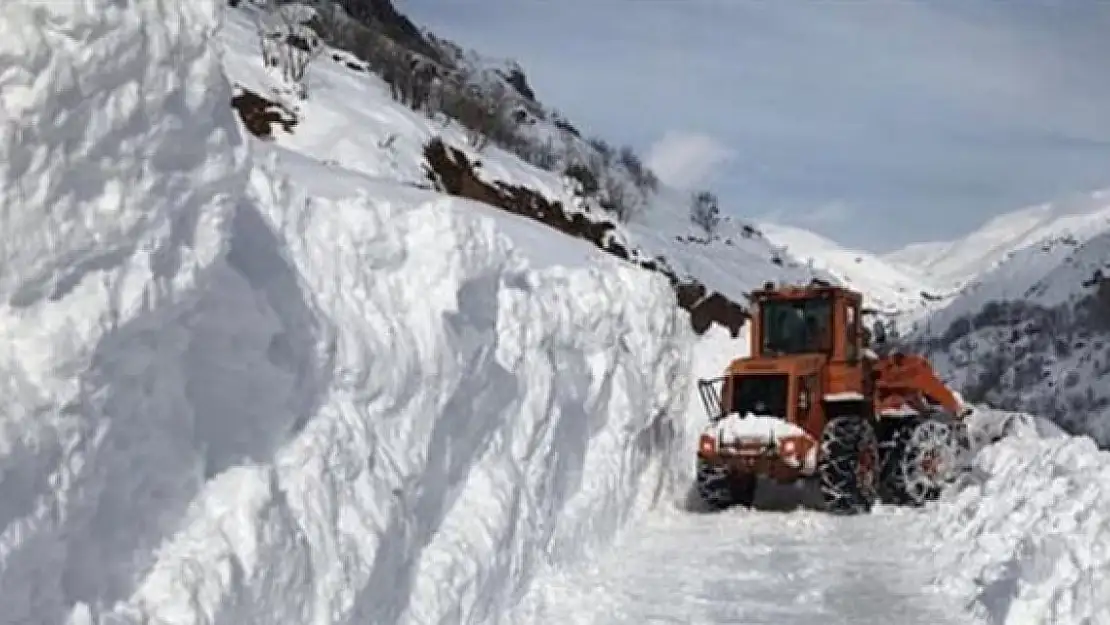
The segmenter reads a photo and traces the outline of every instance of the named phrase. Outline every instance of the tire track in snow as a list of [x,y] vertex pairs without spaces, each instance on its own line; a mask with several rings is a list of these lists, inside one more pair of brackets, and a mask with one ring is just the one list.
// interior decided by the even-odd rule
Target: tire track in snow
[[724,624],[857,624],[876,622],[922,625],[968,624],[974,621],[949,598],[931,589],[933,546],[925,539],[929,512],[883,507],[866,516],[838,517],[810,509],[788,510],[773,505],[765,510],[736,509],[716,514],[694,513],[671,509],[657,513],[627,531],[618,544],[586,568],[559,574],[542,584],[513,620],[570,625]]

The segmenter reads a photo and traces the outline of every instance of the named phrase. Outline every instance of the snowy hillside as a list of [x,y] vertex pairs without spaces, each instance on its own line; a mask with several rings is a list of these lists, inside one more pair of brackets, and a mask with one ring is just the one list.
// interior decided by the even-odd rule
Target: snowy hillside
[[995,217],[971,233],[953,241],[914,243],[894,252],[880,255],[846,248],[808,230],[777,224],[759,224],[759,230],[789,255],[831,275],[836,280],[864,292],[868,302],[905,334],[924,331],[926,323],[943,328],[955,318],[992,300],[1023,298],[1027,292],[1044,291],[1045,278],[1060,264],[1066,262],[1080,244],[1110,229],[1110,190],[1075,196],[1056,202],[1026,208]]
[[[265,132],[275,143],[330,165],[417,187],[432,188],[489,203],[545,223],[648,268],[663,270],[671,281],[692,287],[678,294],[680,305],[689,310],[704,301],[703,314],[722,319],[734,317],[746,304],[746,293],[768,280],[803,283],[825,275],[778,251],[755,227],[735,218],[724,218],[712,238],[690,221],[690,198],[660,183],[628,151],[617,151],[599,138],[584,139],[574,127],[534,99],[513,96],[498,63],[435,38],[431,41],[459,65],[449,70],[434,64],[428,73],[441,72],[446,85],[456,73],[470,80],[471,90],[496,92],[496,101],[514,121],[509,129],[489,124],[484,137],[443,113],[447,105],[419,107],[398,94],[398,89],[372,71],[370,63],[349,52],[327,49],[315,62],[305,82],[308,99],[295,98],[276,70],[263,71],[256,31],[260,13],[247,2],[229,14],[226,39],[229,77],[242,92],[269,100],[295,123],[265,125]],[[437,138],[444,142],[443,159],[430,149]],[[727,302],[707,298],[717,291]],[[453,98],[446,86],[440,100]],[[737,310],[713,313],[726,305]],[[350,34],[335,37],[346,44]],[[364,50],[356,43],[348,45],[352,50]],[[376,53],[364,54],[373,61]]]
[[980,278],[981,288],[954,300],[949,307],[940,311],[930,320],[928,331],[914,337],[910,343],[928,355],[945,377],[972,399],[1015,410],[1030,411],[1050,417],[1071,432],[1092,435],[1102,446],[1110,446],[1110,387],[1105,383],[1110,367],[1110,235],[1105,233],[1081,244],[1053,265],[1048,262],[1052,255],[1036,246],[1016,253],[1006,264]]
[[[922,328],[910,338],[910,345],[929,355],[943,375],[973,400],[1048,416],[1072,432],[1093,435],[1101,445],[1110,445],[1110,390],[1103,378],[1110,370],[1110,265],[1110,195],[1096,192],[1082,201],[1071,201],[1029,209],[996,218],[965,241],[985,243],[992,235],[997,242],[989,254],[979,254],[976,262],[990,260],[985,269],[978,269],[948,304],[931,314]],[[950,248],[971,252],[972,243],[963,242]],[[932,267],[956,267],[945,259],[937,259]],[[959,271],[970,273],[971,263]],[[961,252],[965,260],[973,255]]]
[[847,249],[824,237],[803,229],[777,224],[763,223],[758,226],[769,240],[783,248],[784,252],[830,275],[837,281],[863,293],[866,306],[875,309],[880,316],[898,328],[909,328],[938,304],[939,297],[929,279],[909,267],[893,263],[869,252]]
[[[975,231],[955,241],[914,244],[883,256],[886,261],[919,269],[941,289],[950,292],[973,289],[977,278],[994,270],[1014,256],[1019,250],[1036,247],[1049,256],[1042,264],[1049,267],[1076,245],[1110,228],[1110,190],[1103,190],[1026,208],[992,218]],[[1028,273],[1035,280],[1040,278],[1034,273]],[[1035,271],[1031,263],[1026,272]]]

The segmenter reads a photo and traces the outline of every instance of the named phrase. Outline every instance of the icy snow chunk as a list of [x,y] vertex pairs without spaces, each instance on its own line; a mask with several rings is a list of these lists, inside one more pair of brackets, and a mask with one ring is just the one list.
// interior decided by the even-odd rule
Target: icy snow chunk
[[709,427],[715,434],[720,444],[733,444],[746,440],[756,439],[771,441],[793,436],[809,436],[802,428],[781,418],[767,415],[757,415],[750,412],[743,416],[738,413],[732,412]]
[[[1042,432],[1036,418],[980,409],[974,427],[1002,432],[1007,436],[983,449],[974,459],[973,478],[961,488],[947,494],[934,519],[939,569],[945,573],[935,583],[969,599],[976,613],[994,623],[1110,623],[1110,528],[1106,515],[1110,505],[1110,453],[1099,451],[1090,438],[1065,436],[1051,427]],[[992,428],[986,423],[993,419],[1003,423]]]

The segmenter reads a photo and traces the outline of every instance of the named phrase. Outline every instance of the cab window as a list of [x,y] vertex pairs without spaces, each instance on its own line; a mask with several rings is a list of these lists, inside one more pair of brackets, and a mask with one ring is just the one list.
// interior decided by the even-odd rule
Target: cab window
[[831,344],[831,319],[832,307],[829,299],[810,299],[806,300],[772,301],[761,303],[763,335],[763,352],[774,354],[788,354],[811,353],[825,351]]

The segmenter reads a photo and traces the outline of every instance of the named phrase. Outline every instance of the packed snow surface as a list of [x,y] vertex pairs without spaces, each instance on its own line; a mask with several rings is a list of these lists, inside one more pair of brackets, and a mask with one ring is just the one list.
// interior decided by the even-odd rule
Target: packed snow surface
[[933,544],[911,539],[928,532],[928,516],[897,509],[882,509],[867,517],[839,518],[798,504],[813,502],[813,492],[765,483],[754,510],[734,509],[716,515],[678,511],[656,514],[623,535],[608,556],[557,576],[530,595],[513,616],[522,624],[619,625],[815,624],[846,625],[883,622],[910,625],[967,625],[970,621],[948,595],[929,589]]

